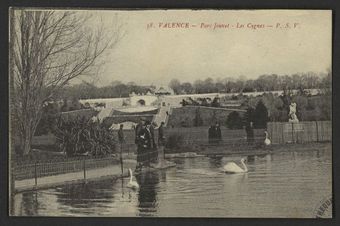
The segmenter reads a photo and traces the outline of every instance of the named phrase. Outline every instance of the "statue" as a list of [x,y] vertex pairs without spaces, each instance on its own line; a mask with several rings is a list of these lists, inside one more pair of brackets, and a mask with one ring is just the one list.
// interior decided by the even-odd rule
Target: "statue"
[[296,103],[292,102],[289,107],[289,122],[299,122],[299,121],[296,115]]

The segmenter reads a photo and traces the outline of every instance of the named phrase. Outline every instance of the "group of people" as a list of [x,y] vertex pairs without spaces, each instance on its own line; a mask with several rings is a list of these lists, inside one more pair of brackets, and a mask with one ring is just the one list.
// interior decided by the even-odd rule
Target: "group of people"
[[219,123],[218,124],[217,121],[215,125],[211,125],[208,130],[208,140],[209,144],[217,144],[221,142],[222,140],[222,136],[220,127]]
[[[215,122],[217,123],[215,125],[211,125],[208,130],[208,140],[209,144],[219,144],[222,140],[222,136],[220,127],[219,123]],[[249,122],[245,127],[245,129],[247,137],[247,141],[248,145],[253,145],[254,143],[254,131],[253,122]]]
[[[158,158],[158,154],[157,147],[155,140],[155,125],[149,121],[141,118],[139,122],[135,127],[135,143],[137,146],[137,165],[136,170],[140,170],[144,166],[148,166],[152,162],[156,162]],[[164,134],[164,122],[162,122],[158,129],[158,146],[164,145],[165,141]],[[121,124],[118,133],[118,139],[121,144],[125,142],[124,138],[123,129],[123,124]]]
[[[155,125],[148,121],[143,118],[141,118],[139,122],[135,128],[135,143],[137,146],[137,170],[141,169],[143,166],[148,165],[152,162],[156,162],[158,158],[157,146],[165,146],[164,127],[164,121],[158,128],[158,141],[156,145],[155,138]],[[210,126],[208,132],[208,140],[209,144],[216,145],[220,144],[222,140],[222,137],[220,125],[217,121],[215,124]],[[253,123],[249,122],[245,128],[247,136],[247,143],[251,146],[254,142],[254,132]],[[118,133],[118,142],[122,145],[125,141],[123,130],[123,124],[121,124]]]

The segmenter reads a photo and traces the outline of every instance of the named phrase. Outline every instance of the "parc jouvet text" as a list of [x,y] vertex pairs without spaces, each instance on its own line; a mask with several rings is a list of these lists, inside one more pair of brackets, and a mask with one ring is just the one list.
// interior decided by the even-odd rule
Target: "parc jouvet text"
[[210,29],[214,30],[221,29],[249,29],[253,30],[270,29],[299,29],[302,25],[298,22],[288,22],[282,21],[284,22],[264,23],[260,23],[248,22],[244,23],[240,22],[230,23],[220,23],[216,22],[212,23],[200,22],[202,23],[179,22],[150,22],[146,24],[146,29]]

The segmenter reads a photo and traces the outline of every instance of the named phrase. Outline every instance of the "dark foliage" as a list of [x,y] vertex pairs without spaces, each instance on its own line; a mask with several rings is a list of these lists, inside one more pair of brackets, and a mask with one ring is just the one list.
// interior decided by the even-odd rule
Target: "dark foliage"
[[268,112],[268,111],[262,100],[260,100],[257,104],[254,113],[254,126],[256,129],[265,128],[266,128],[267,122],[269,121]]
[[242,129],[243,127],[243,122],[242,118],[238,112],[234,111],[232,112],[228,115],[227,121],[226,123],[228,128],[231,129]]
[[39,136],[45,134],[47,134],[53,131],[53,127],[55,124],[57,118],[60,111],[58,105],[54,103],[49,103],[43,108],[43,112],[41,120],[39,122],[35,132],[35,136]]
[[77,155],[86,154],[96,156],[100,156],[109,154],[115,152],[115,138],[113,132],[107,128],[103,126],[98,122],[94,122],[84,117],[78,117],[73,120],[66,121],[60,118],[55,131],[55,134],[57,138],[57,144],[61,150],[69,156],[73,156]]
[[246,113],[245,113],[243,118],[244,120],[244,124],[248,125],[250,122],[254,122],[254,117],[255,109],[251,107],[248,107]]

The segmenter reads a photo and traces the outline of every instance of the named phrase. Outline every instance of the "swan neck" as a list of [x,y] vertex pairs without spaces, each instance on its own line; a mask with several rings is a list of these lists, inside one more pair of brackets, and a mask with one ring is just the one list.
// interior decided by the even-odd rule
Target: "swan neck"
[[129,168],[130,180],[131,183],[132,181],[132,172]]

